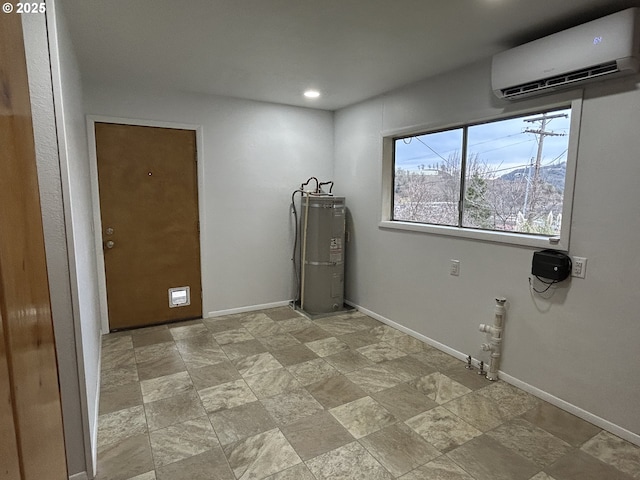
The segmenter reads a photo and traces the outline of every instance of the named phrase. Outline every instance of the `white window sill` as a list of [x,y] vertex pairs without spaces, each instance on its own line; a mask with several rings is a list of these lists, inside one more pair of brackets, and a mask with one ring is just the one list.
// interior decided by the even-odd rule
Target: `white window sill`
[[507,244],[538,248],[548,248],[566,251],[568,250],[568,245],[557,237],[552,237],[555,241],[551,241],[550,237],[517,233],[479,230],[449,226],[432,225],[408,222],[383,220],[378,223],[379,228],[394,230],[408,231],[462,238],[495,243]]

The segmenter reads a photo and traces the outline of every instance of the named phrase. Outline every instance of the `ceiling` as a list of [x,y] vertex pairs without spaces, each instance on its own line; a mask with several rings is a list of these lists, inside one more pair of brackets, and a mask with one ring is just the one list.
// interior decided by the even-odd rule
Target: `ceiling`
[[[639,0],[248,0],[57,0],[62,5],[84,81],[96,83],[185,91],[228,96],[329,110],[335,110],[408,84],[460,67],[517,45],[631,6],[640,6]],[[315,100],[305,99],[301,93],[309,88],[318,89],[323,94]]]

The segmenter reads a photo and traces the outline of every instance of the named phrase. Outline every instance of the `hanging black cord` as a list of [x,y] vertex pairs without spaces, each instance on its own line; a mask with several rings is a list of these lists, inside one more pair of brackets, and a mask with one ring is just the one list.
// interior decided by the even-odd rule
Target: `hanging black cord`
[[295,230],[293,250],[291,259],[293,263],[294,273],[296,280],[296,294],[294,300],[294,306],[298,302],[299,298],[300,288],[300,279],[298,271],[298,267],[296,261],[296,253],[297,249],[299,232],[298,229],[298,218],[297,211],[295,203],[295,197],[296,193],[304,193],[302,189],[293,191],[291,199],[291,207],[294,219]]
[[322,192],[322,186],[325,185],[330,185],[329,192],[327,193],[331,194],[334,183],[333,181],[326,181],[328,182],[323,182],[319,183],[319,193]]
[[552,285],[559,282],[557,281],[559,280],[553,280],[550,282],[545,281],[541,278],[539,276],[535,275],[535,278],[540,282],[546,285]]
[[315,193],[319,193],[319,180],[315,177],[310,177],[307,181],[302,184],[301,185],[299,190],[304,192],[304,186],[308,185],[312,180],[315,180],[316,184]]
[[295,229],[293,250],[291,259],[293,264],[295,279],[296,277],[296,297],[294,300],[294,306],[299,300],[300,295],[301,281],[298,270],[298,266],[296,262],[296,253],[298,242],[299,234],[298,217],[295,202],[295,197],[296,193],[300,193],[303,196],[305,192],[304,187],[314,180],[316,183],[315,193],[319,193],[319,180],[315,177],[310,177],[307,181],[301,184],[299,189],[295,190],[292,194],[291,199],[291,207],[294,218]]
[[547,286],[544,290],[538,290],[533,286],[531,282],[531,278],[529,278],[529,284],[532,290],[537,293],[540,294],[547,292],[552,286],[560,282],[556,281],[558,280],[554,280],[551,282],[547,282],[543,281],[540,277],[536,276],[535,277],[536,279]]

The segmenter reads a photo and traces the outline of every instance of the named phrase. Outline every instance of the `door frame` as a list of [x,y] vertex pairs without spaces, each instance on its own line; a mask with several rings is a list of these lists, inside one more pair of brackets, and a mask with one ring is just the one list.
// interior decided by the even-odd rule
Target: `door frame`
[[204,187],[203,134],[203,129],[202,125],[189,124],[141,119],[137,119],[97,115],[87,115],[86,120],[89,151],[91,186],[93,202],[93,225],[96,255],[101,323],[103,335],[110,332],[109,323],[104,255],[102,233],[102,224],[100,208],[97,155],[95,131],[95,123],[106,123],[188,130],[194,131],[196,135],[197,161],[198,215],[200,223],[200,274],[201,288],[203,293],[201,298],[202,310],[204,317],[204,298],[203,267],[205,263],[206,251],[203,247],[206,228],[205,219]]

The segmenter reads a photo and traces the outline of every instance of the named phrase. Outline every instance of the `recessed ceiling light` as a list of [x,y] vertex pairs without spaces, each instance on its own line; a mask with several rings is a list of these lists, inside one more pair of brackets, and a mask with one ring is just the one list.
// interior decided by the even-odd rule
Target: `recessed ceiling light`
[[308,98],[317,98],[320,96],[320,92],[316,90],[308,90],[304,92],[304,96]]

